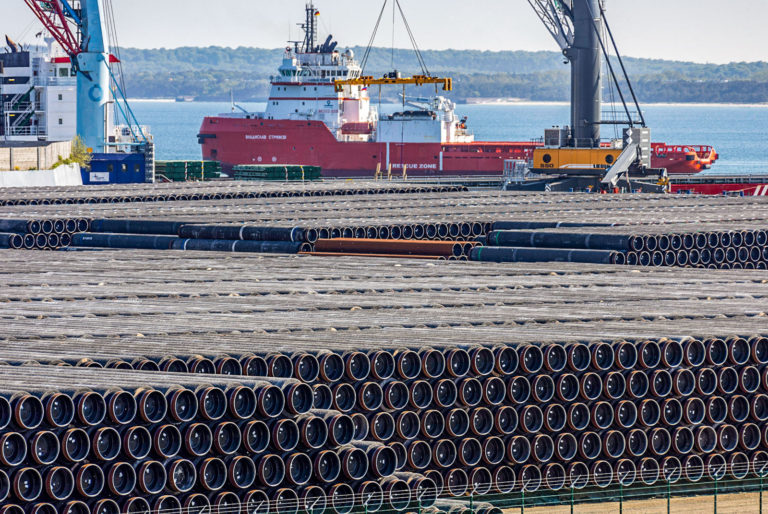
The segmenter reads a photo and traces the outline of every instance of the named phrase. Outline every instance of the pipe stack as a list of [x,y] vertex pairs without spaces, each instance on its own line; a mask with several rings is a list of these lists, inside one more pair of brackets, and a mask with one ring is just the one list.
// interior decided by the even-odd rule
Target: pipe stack
[[82,218],[57,218],[55,219],[35,219],[31,220],[21,219],[0,219],[0,248],[20,250],[54,250],[69,247],[73,238],[79,233],[86,232],[89,227],[89,220]]
[[623,230],[615,228],[603,229],[573,227],[556,231],[494,230],[484,239],[489,247],[476,249],[471,258],[478,261],[507,262],[532,262],[549,261],[584,262],[649,266],[704,267],[714,269],[768,269],[768,232],[762,229],[746,230],[723,230],[688,232],[678,232],[674,230],[639,232],[631,226]]

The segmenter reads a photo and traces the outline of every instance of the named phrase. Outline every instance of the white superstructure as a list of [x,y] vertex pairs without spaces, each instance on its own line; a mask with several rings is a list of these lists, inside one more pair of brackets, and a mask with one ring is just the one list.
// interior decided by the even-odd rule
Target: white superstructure
[[76,78],[72,73],[69,59],[52,39],[47,38],[34,44],[23,47],[7,39],[8,45],[0,56],[0,142],[68,141],[74,138],[76,131]]

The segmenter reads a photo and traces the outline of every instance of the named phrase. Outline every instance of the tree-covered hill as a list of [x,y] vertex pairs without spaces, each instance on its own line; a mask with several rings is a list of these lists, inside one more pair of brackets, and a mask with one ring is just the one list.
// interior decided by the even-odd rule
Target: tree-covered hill
[[[204,48],[187,47],[172,49],[122,49],[121,54],[130,96],[148,98],[190,96],[200,99],[228,99],[231,90],[239,101],[262,100],[267,96],[269,76],[275,74],[284,50],[276,49],[208,47]],[[529,100],[567,100],[569,92],[569,70],[558,52],[443,50],[423,52],[431,73],[455,77],[455,92],[450,96],[459,101],[474,98],[517,98]],[[643,102],[768,102],[768,62],[743,63],[739,62],[722,65],[632,58],[626,58],[627,67]],[[373,48],[365,72],[377,76],[394,68],[408,74],[421,71],[412,50],[394,50],[394,59],[390,49]],[[363,48],[352,47],[357,56],[362,57]]]

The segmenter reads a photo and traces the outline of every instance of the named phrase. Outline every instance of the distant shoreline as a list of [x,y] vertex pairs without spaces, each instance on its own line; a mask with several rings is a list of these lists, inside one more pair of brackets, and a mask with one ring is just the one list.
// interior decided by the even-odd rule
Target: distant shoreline
[[[562,101],[545,101],[523,100],[501,99],[496,100],[492,99],[468,99],[464,102],[458,104],[461,105],[484,106],[568,106],[570,102]],[[686,103],[662,102],[652,103],[643,103],[642,107],[650,106],[655,107],[735,107],[768,108],[768,103]],[[195,100],[182,102],[178,102],[173,98],[132,98],[131,102],[160,103],[228,103],[227,101],[207,100]],[[238,103],[266,103],[267,100],[242,100]],[[398,103],[396,102],[385,102],[388,103]]]

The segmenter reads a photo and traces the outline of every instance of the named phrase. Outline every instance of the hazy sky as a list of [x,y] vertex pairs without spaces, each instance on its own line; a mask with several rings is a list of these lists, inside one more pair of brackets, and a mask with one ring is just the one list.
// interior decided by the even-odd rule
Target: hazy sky
[[[608,0],[608,15],[622,52],[630,56],[722,63],[734,61],[768,60],[768,35],[765,28],[768,17],[768,0]],[[231,46],[280,47],[288,39],[289,29],[295,39],[299,34],[296,24],[303,15],[304,0],[111,0],[114,7],[121,45],[145,48],[214,45]],[[425,49],[555,50],[555,44],[533,13],[526,0],[400,0],[421,47]],[[342,46],[366,45],[383,0],[314,0],[321,13],[321,34],[333,33]],[[22,0],[0,0],[0,35],[6,33],[13,37],[28,41],[40,28]],[[390,46],[392,39],[391,11],[377,38],[376,46]],[[395,40],[396,47],[409,47],[408,39],[398,29]]]

